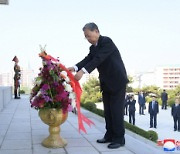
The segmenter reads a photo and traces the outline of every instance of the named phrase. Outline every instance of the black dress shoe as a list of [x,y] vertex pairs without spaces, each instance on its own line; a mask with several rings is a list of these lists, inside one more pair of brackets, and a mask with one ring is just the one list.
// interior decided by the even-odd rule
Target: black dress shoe
[[124,143],[122,143],[122,144],[113,142],[109,144],[108,147],[110,149],[116,149],[122,146],[124,146]]
[[112,142],[112,140],[110,139],[101,138],[103,139],[99,139],[98,138],[97,143],[107,143]]
[[20,97],[16,97],[13,99],[20,99]]

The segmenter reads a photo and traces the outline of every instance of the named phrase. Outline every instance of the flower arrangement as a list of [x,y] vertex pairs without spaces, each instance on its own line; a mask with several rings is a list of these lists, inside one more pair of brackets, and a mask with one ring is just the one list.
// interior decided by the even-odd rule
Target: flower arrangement
[[62,70],[58,61],[51,61],[53,60],[49,58],[45,58],[47,57],[47,53],[43,50],[39,55],[42,59],[43,66],[44,67],[40,68],[40,74],[39,72],[38,77],[35,78],[34,88],[33,86],[30,97],[31,108],[32,107],[38,110],[40,109],[47,108],[51,108],[62,109],[64,113],[69,112],[67,111],[72,111],[73,106],[75,106],[75,98],[76,96],[74,92],[69,78],[67,74],[67,72]]

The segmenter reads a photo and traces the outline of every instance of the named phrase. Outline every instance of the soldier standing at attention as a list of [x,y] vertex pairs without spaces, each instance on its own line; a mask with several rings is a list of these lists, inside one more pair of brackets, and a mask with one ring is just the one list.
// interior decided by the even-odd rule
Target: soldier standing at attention
[[12,61],[16,62],[15,63],[14,68],[15,75],[14,73],[14,99],[20,99],[20,80],[21,75],[20,71],[21,73],[20,66],[18,64],[19,60],[18,60],[17,56],[15,56]]

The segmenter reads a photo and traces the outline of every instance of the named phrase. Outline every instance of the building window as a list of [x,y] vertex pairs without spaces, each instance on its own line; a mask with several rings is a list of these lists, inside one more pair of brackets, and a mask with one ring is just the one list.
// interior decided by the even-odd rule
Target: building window
[[167,72],[169,70],[167,69],[163,69],[163,71]]

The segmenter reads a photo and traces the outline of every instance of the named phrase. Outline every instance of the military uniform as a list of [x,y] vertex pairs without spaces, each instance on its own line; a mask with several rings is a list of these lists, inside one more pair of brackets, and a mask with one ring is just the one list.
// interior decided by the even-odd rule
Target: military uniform
[[15,61],[14,70],[15,74],[14,75],[14,95],[15,97],[13,98],[17,99],[20,98],[20,81],[21,75],[20,71],[21,73],[20,66],[16,63],[18,63],[18,60],[16,56],[13,58],[13,61]]

